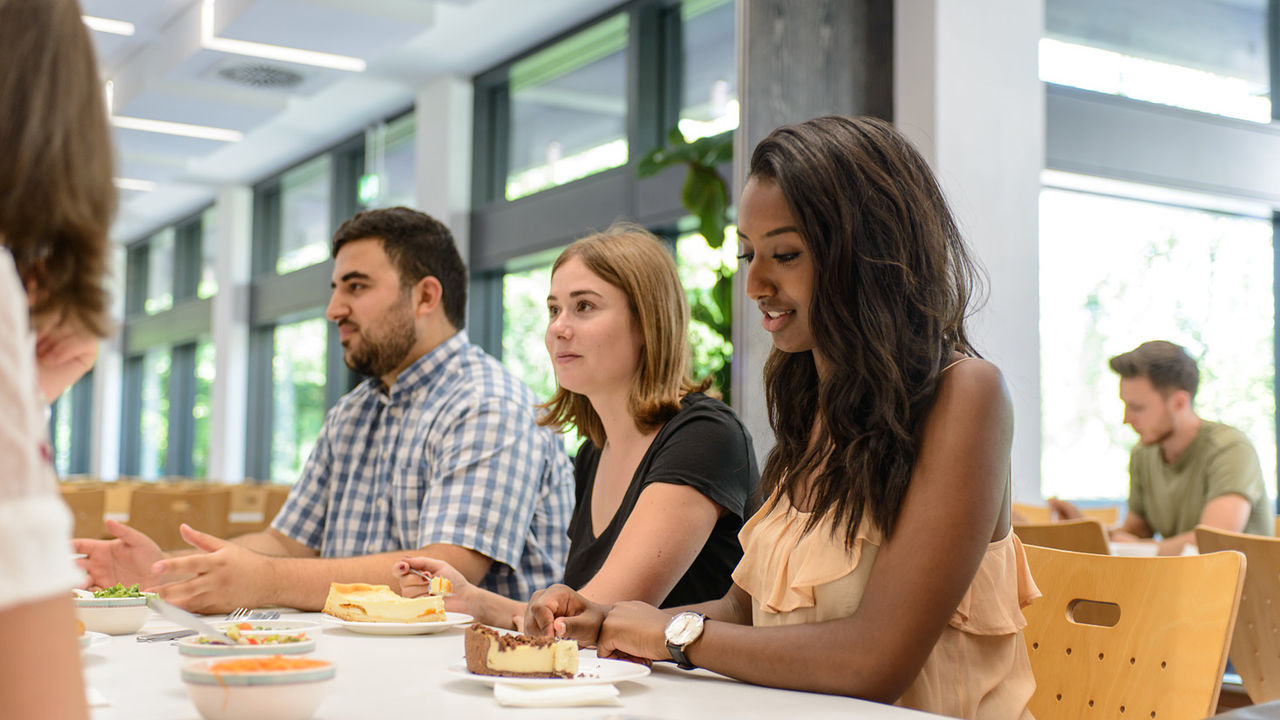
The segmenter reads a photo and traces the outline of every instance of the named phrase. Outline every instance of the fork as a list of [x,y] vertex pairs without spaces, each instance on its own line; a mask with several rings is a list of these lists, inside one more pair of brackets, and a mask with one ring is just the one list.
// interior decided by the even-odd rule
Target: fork
[[226,620],[231,622],[243,620],[273,620],[279,618],[280,614],[279,610],[265,610],[255,609],[251,610],[247,608],[241,607],[236,609],[231,613],[227,615]]

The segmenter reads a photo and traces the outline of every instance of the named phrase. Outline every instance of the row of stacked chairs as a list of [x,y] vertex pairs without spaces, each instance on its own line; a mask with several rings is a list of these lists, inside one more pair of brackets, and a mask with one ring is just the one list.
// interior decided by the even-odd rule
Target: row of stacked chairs
[[254,483],[251,479],[235,483],[224,483],[208,479],[169,478],[159,481],[146,481],[136,478],[122,477],[108,480],[87,476],[71,476],[60,482],[60,490],[75,518],[74,536],[94,538],[109,537],[105,527],[106,518],[118,518],[152,537],[163,550],[187,548],[177,529],[182,522],[220,537],[232,536],[265,528],[282,506],[289,490],[289,486]]

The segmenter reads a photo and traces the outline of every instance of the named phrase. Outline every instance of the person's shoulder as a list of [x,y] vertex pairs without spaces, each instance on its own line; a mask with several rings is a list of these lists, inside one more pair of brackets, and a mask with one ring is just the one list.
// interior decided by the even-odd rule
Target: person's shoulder
[[939,402],[957,402],[961,403],[988,402],[1011,406],[1006,383],[1002,372],[997,366],[984,358],[974,357],[965,357],[955,361],[943,371],[938,388]]
[[455,371],[452,385],[455,392],[472,395],[477,401],[494,400],[503,400],[530,406],[536,402],[533,392],[523,381],[497,359],[478,346],[468,342],[455,353]]
[[1235,447],[1246,446],[1251,449],[1253,448],[1252,442],[1244,432],[1234,427],[1218,422],[1202,420],[1202,432],[1208,441],[1211,449],[1216,450],[1221,450]]
[[675,425],[682,425],[687,423],[711,421],[728,428],[734,428],[746,432],[744,423],[734,409],[720,399],[701,392],[692,392],[683,397],[681,401],[681,408],[670,422]]

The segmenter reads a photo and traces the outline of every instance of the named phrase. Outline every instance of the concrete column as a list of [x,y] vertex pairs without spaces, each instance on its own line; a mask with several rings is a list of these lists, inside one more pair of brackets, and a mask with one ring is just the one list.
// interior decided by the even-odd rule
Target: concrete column
[[470,80],[453,75],[442,75],[430,80],[418,90],[415,102],[415,184],[418,209],[444,222],[450,227],[463,259],[469,266],[470,208],[473,120],[473,90]]
[[[733,190],[734,204],[743,187],[750,156],[756,144],[778,126],[828,114],[892,116],[892,0],[739,0],[736,6],[741,123],[735,138]],[[764,364],[773,343],[760,324],[760,312],[744,293],[742,273],[735,277],[733,385],[733,404],[752,435],[757,454],[762,461],[774,443],[767,412],[762,381]]]
[[959,4],[950,0],[896,0],[894,36],[894,100],[896,125],[918,146],[937,174],[967,241],[987,271],[990,292],[988,301],[970,325],[972,339],[984,355],[1002,369],[1013,399],[1016,425],[1013,452],[1014,497],[1023,501],[1040,500],[1040,411],[1038,265],[1038,199],[1045,152],[1045,91],[1038,77],[1038,44],[1043,28],[1043,0],[976,0]]
[[212,300],[211,332],[214,344],[216,369],[215,380],[216,389],[212,397],[208,477],[230,482],[241,481],[244,477],[248,396],[249,316],[249,294],[251,271],[252,211],[252,189],[246,186],[226,186],[218,192],[216,202],[216,234],[215,275],[219,290]]

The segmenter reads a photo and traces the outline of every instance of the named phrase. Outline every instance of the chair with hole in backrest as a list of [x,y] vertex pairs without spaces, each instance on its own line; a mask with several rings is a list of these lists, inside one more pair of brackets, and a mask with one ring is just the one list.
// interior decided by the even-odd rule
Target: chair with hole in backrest
[[[1199,720],[1215,712],[1244,578],[1245,558],[1238,551],[1179,557],[1117,557],[1025,546],[1029,567],[1043,596],[1024,609],[1027,624],[1024,634],[1037,687],[1028,708],[1038,720],[1101,718],[1120,720]],[[1082,607],[1110,608],[1110,617],[1104,622],[1079,623]]]
[[1198,549],[1202,552],[1234,550],[1244,553],[1248,563],[1236,626],[1230,650],[1230,658],[1251,700],[1256,704],[1280,699],[1280,619],[1276,616],[1280,608],[1280,538],[1234,533],[1198,526],[1195,531]]
[[1036,523],[1014,523],[1013,527],[1023,544],[1054,548],[1079,552],[1102,554],[1110,554],[1110,550],[1107,535],[1103,526],[1098,520],[1091,518],[1083,518],[1069,521]]
[[129,525],[149,536],[164,550],[184,549],[190,547],[180,536],[179,525],[185,523],[201,531],[224,538],[228,530],[230,502],[230,489],[225,486],[144,486],[133,489],[130,499]]

